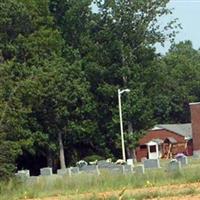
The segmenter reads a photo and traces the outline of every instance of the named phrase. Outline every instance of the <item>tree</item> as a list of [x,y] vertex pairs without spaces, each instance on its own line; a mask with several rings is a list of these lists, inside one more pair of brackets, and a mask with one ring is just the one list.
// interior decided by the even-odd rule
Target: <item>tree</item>
[[160,61],[160,67],[157,71],[157,80],[156,87],[151,92],[154,96],[152,99],[154,103],[154,114],[158,122],[172,123],[189,122],[190,120],[189,103],[193,101],[198,101],[199,97],[199,61],[200,59],[198,50],[193,49],[191,41],[186,41],[172,46],[169,51]]
[[[181,71],[177,66],[171,77],[167,75],[171,70],[166,63],[171,61],[176,53],[176,46],[164,59],[155,53],[154,43],[162,43],[167,39],[173,40],[178,26],[175,19],[162,28],[157,24],[159,17],[172,13],[165,7],[169,0],[144,0],[136,2],[123,0],[115,1],[94,1],[99,10],[96,14],[91,9],[91,0],[76,1],[72,0],[10,0],[6,1],[2,0],[0,4],[0,32],[0,59],[1,83],[0,87],[1,113],[1,135],[0,143],[4,145],[8,144],[12,147],[10,152],[13,156],[10,161],[2,161],[14,164],[16,158],[22,158],[26,154],[30,154],[36,157],[40,155],[44,156],[49,166],[55,165],[54,160],[60,159],[60,168],[65,168],[66,163],[72,163],[78,159],[94,153],[107,157],[120,155],[117,88],[131,88],[129,95],[123,97],[123,115],[127,146],[127,151],[132,157],[132,148],[136,146],[137,141],[141,134],[155,122],[163,119],[163,113],[167,109],[166,115],[167,120],[174,119],[181,115],[182,106],[177,106],[177,102],[188,95],[198,96],[197,92],[188,89],[189,83],[179,89],[177,95],[172,95],[173,89],[166,88],[163,96],[162,91],[162,81],[167,87],[172,83],[176,89],[182,83],[176,83],[176,79]],[[176,109],[176,116],[172,114],[172,109]],[[197,87],[197,78],[192,87]],[[158,75],[158,79],[153,78]]]
[[[57,146],[56,143],[59,144],[60,158],[60,162],[61,168],[65,168],[64,147],[64,144],[74,144],[73,139],[78,138],[81,134],[84,139],[90,136],[93,132],[95,127],[91,120],[92,114],[91,112],[95,109],[95,105],[92,101],[91,95],[87,92],[88,84],[81,69],[81,66],[78,62],[73,65],[67,65],[63,59],[57,59],[53,62],[46,62],[45,68],[38,73],[36,82],[39,86],[40,94],[38,103],[34,105],[32,109],[32,113],[37,122],[41,128],[42,132],[48,134],[48,143],[51,143]],[[54,149],[50,149],[51,152]],[[94,127],[91,126],[92,123]],[[68,145],[65,146],[67,148]]]
[[[117,88],[127,88],[131,89],[130,96],[133,99],[125,100],[124,109],[124,114],[125,128],[129,134],[142,132],[153,124],[153,106],[150,97],[149,92],[155,81],[149,76],[154,68],[154,65],[159,59],[155,52],[154,44],[158,42],[162,43],[167,39],[173,39],[178,27],[176,20],[170,22],[165,26],[163,32],[158,24],[159,17],[172,13],[166,7],[167,1],[125,1],[121,0],[119,1],[95,1],[99,9],[99,13],[95,14],[90,24],[91,31],[87,41],[87,47],[84,42],[83,45],[87,50],[83,59],[85,60],[85,69],[88,79],[91,83],[92,87],[91,89],[96,97],[98,104],[99,112],[103,113],[98,119],[100,125],[100,130],[104,133],[109,146],[113,146],[112,151],[117,155],[116,150],[117,132],[119,132],[119,126],[117,102]],[[136,103],[133,98],[137,99]]]

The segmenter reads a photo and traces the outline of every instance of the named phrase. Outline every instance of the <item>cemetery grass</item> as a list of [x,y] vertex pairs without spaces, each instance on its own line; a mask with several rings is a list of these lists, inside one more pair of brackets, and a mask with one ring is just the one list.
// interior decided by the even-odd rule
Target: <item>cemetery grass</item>
[[[197,161],[195,164],[188,165],[178,172],[168,172],[165,167],[160,169],[152,170],[146,170],[145,174],[121,175],[112,175],[104,171],[102,172],[100,176],[88,175],[85,174],[75,175],[71,177],[64,177],[55,179],[51,181],[47,178],[42,177],[38,179],[37,183],[33,184],[29,183],[22,183],[14,179],[11,179],[7,182],[0,182],[0,194],[1,200],[20,199],[25,199],[38,198],[49,197],[49,200],[52,199],[51,197],[61,196],[66,197],[74,197],[76,200],[78,195],[85,194],[89,194],[88,199],[99,198],[94,196],[99,193],[111,192],[109,199],[114,199],[119,198],[115,196],[112,196],[112,192],[117,191],[120,193],[124,187],[126,191],[132,190],[136,191],[142,188],[148,188],[148,190],[134,194],[134,199],[136,200],[153,198],[159,196],[159,197],[172,196],[172,194],[168,191],[164,191],[160,192],[156,190],[154,190],[150,194],[149,189],[152,188],[156,188],[173,185],[178,185],[194,183],[200,183],[200,165]],[[195,189],[189,188],[187,186],[186,190],[180,190],[173,191],[173,195],[177,194],[178,195],[196,194],[200,194],[200,191]],[[127,194],[127,191],[123,195],[123,199],[132,199],[131,194]]]

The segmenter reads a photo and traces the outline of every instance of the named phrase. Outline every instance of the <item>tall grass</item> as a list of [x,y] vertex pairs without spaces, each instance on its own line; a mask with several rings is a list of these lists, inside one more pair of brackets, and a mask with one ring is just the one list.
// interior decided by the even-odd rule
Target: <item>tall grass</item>
[[22,183],[14,179],[12,179],[7,182],[0,182],[0,199],[3,200],[22,199],[31,198],[35,198],[47,196],[52,196],[61,195],[65,196],[70,195],[75,195],[83,193],[92,193],[109,191],[114,190],[120,190],[124,187],[128,189],[139,188],[153,186],[169,185],[172,184],[188,183],[200,181],[200,166],[196,165],[195,167],[186,167],[179,171],[172,173],[167,171],[163,168],[155,170],[146,170],[146,174],[120,175],[112,175],[107,172],[106,171],[102,172],[100,176],[88,175],[85,174],[75,175],[71,177],[39,177],[38,180],[33,183],[28,182]]

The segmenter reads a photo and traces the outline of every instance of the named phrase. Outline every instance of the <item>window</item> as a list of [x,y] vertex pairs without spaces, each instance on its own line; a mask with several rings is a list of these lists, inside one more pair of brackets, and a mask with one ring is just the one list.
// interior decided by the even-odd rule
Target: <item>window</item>
[[147,148],[147,146],[145,145],[140,145],[140,149],[143,150]]
[[156,152],[156,145],[152,145],[154,146],[150,146],[150,151],[151,153]]

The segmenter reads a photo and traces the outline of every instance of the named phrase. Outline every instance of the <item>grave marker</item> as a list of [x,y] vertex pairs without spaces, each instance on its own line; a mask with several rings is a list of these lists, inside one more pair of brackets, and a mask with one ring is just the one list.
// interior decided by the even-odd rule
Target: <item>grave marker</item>
[[179,156],[175,158],[177,159],[176,160],[181,162],[181,165],[184,166],[188,164],[188,160],[187,156]]
[[20,170],[14,175],[24,181],[25,180],[29,178],[30,176],[30,171],[28,170]]
[[88,173],[91,174],[100,175],[99,169],[97,165],[86,165],[88,166],[83,166],[80,168],[80,172]]
[[145,172],[145,170],[144,165],[138,165],[133,168],[133,172],[135,172],[137,174],[144,174]]
[[132,174],[133,172],[133,166],[131,165],[122,165],[123,170],[123,174]]
[[160,168],[160,163],[159,159],[146,159],[148,160],[144,160],[144,168]]
[[40,175],[43,176],[50,176],[54,173],[52,173],[52,168],[48,167],[44,168],[41,168],[40,171]]
[[61,176],[67,175],[71,176],[71,169],[69,168],[65,168],[67,169],[59,169],[57,170],[57,174]]
[[168,171],[174,172],[177,171],[181,170],[181,162],[175,159],[173,159],[173,161],[172,159],[168,165]]
[[71,174],[79,174],[80,173],[79,168],[80,167],[71,167],[69,168],[71,172]]

